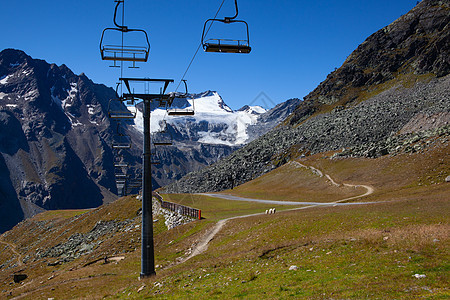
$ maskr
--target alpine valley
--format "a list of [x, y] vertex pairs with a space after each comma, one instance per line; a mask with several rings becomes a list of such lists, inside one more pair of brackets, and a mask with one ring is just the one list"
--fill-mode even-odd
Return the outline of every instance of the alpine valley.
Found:
[[[22, 220], [45, 210], [91, 208], [116, 199], [117, 190], [114, 175], [112, 142], [117, 134], [117, 122], [108, 118], [108, 110], [127, 110], [124, 105], [109, 100], [115, 97], [115, 90], [93, 82], [83, 74], [76, 75], [64, 65], [59, 66], [31, 58], [21, 50], [7, 49], [0, 52], [0, 206], [0, 232], [7, 230]], [[178, 99], [174, 106], [180, 108], [194, 104], [196, 113], [193, 117], [166, 118], [166, 109], [153, 108], [151, 132], [157, 139], [165, 118], [167, 134], [173, 145], [156, 149], [155, 158], [159, 163], [152, 168], [153, 188], [166, 185], [192, 171], [196, 171], [226, 156], [275, 126], [294, 110], [300, 100], [293, 99], [268, 111], [258, 106], [252, 107], [246, 106], [237, 112], [230, 109], [217, 92], [208, 91], [200, 94], [189, 95], [188, 99]], [[138, 178], [141, 171], [142, 157], [142, 114], [139, 109], [135, 121], [122, 121], [120, 127], [131, 137], [132, 149], [123, 152], [124, 160], [130, 166], [129, 175]]]
[[[179, 96], [174, 103], [175, 109], [194, 110], [195, 115], [169, 116], [164, 108], [152, 106], [151, 129], [153, 140], [171, 141], [152, 148], [152, 164], [153, 187], [157, 188], [151, 205], [135, 194], [117, 198], [114, 162], [117, 151], [110, 146], [117, 138], [118, 123], [107, 116], [111, 110], [134, 111], [136, 119], [120, 122], [121, 134], [130, 138], [132, 147], [122, 152], [121, 159], [129, 165], [129, 176], [140, 177], [142, 154], [142, 107], [138, 104], [136, 110], [118, 101], [114, 106], [109, 100], [115, 97], [114, 89], [93, 82], [84, 75], [75, 75], [68, 68], [33, 59], [20, 50], [5, 49], [0, 54], [0, 231], [0, 299], [445, 299], [449, 299], [450, 188], [450, 0], [422, 0], [410, 11], [371, 35], [313, 90], [301, 100], [291, 99], [268, 110], [249, 104], [234, 112], [216, 90]], [[154, 274], [146, 276], [139, 272], [143, 253], [150, 248], [143, 233], [150, 227], [154, 250]], [[153, 218], [142, 218], [143, 210]], [[283, 25], [273, 24], [277, 33]]]

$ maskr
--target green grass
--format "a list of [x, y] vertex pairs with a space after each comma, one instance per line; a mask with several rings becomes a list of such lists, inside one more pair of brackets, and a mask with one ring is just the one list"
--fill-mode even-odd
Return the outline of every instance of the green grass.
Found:
[[297, 206], [284, 205], [264, 204], [253, 202], [227, 200], [203, 195], [191, 194], [162, 194], [164, 200], [173, 202], [188, 206], [202, 210], [202, 217], [209, 221], [215, 221], [231, 217], [259, 213], [264, 213], [266, 209], [275, 208], [279, 211], [293, 208]]
[[[448, 285], [449, 275], [448, 233], [449, 227], [445, 211], [448, 211], [448, 204], [444, 199], [424, 201], [425, 193], [421, 193], [417, 199], [355, 207], [318, 208], [266, 217], [255, 217], [232, 221], [216, 239], [212, 241], [208, 252], [199, 257], [194, 258], [189, 269], [181, 268], [171, 276], [154, 279], [162, 286], [153, 287], [136, 297], [150, 296], [173, 299], [194, 298], [233, 298], [255, 299], [260, 298], [275, 299], [292, 297], [307, 298], [390, 298], [449, 297]], [[427, 278], [417, 279], [413, 274], [425, 274]], [[290, 265], [296, 265], [299, 270], [289, 271]]]
[[[28, 261], [24, 271], [30, 277], [22, 284], [11, 284], [10, 274], [20, 268], [0, 268], [0, 283], [6, 292], [0, 294], [6, 300], [11, 289], [14, 297], [29, 291], [25, 298], [34, 299], [56, 298], [129, 299], [332, 299], [449, 299], [450, 224], [448, 218], [450, 185], [446, 183], [420, 185], [416, 183], [431, 176], [435, 180], [442, 170], [448, 170], [448, 146], [430, 153], [371, 159], [330, 160], [312, 156], [303, 162], [318, 168], [329, 174], [339, 182], [371, 184], [377, 191], [364, 199], [375, 203], [357, 206], [317, 207], [294, 211], [286, 211], [286, 207], [277, 207], [278, 213], [229, 220], [210, 242], [206, 251], [179, 265], [177, 259], [185, 256], [213, 228], [217, 221], [232, 216], [263, 212], [270, 207], [256, 203], [224, 200], [200, 195], [163, 195], [168, 200], [201, 209], [205, 218], [166, 231], [163, 217], [154, 223], [154, 239], [157, 275], [151, 279], [137, 280], [140, 269], [140, 233], [138, 228], [125, 232], [118, 232], [105, 239], [95, 252], [72, 262], [56, 266], [47, 266], [47, 260]], [[141, 203], [134, 197], [128, 197], [80, 215], [81, 211], [48, 212], [18, 225], [3, 239], [16, 244], [23, 257], [33, 254], [37, 248], [44, 248], [66, 240], [73, 234], [89, 232], [99, 220], [118, 220], [133, 219], [133, 226], [138, 224], [137, 212]], [[126, 257], [117, 263], [83, 265], [106, 255]], [[0, 249], [0, 265], [12, 258], [6, 246]], [[259, 186], [276, 181], [280, 173], [261, 178]], [[426, 274], [425, 278], [415, 278], [413, 274]], [[297, 266], [297, 270], [288, 270], [291, 265]], [[317, 188], [318, 198], [323, 197]], [[39, 221], [43, 215], [46, 222]]]

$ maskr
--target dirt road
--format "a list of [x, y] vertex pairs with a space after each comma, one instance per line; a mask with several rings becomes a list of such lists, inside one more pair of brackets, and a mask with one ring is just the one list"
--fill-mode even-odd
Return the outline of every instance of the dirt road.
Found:
[[[267, 204], [286, 205], [293, 205], [297, 206], [302, 205], [306, 205], [298, 208], [289, 209], [289, 211], [306, 209], [311, 207], [326, 206], [351, 205], [357, 205], [368, 204], [372, 202], [361, 202], [343, 203], [351, 200], [368, 196], [374, 192], [374, 188], [367, 185], [356, 185], [343, 183], [342, 186], [355, 187], [361, 187], [366, 189], [366, 192], [363, 194], [327, 203], [311, 202], [295, 202], [287, 201], [267, 200], [247, 198], [222, 194], [215, 194], [203, 193], [200, 195], [205, 195], [222, 199], [238, 201], [247, 201]], [[179, 263], [183, 263], [191, 258], [204, 252], [207, 248], [209, 243], [214, 237], [223, 227], [229, 220], [249, 217], [251, 216], [264, 215], [265, 211], [260, 213], [232, 217], [218, 221], [214, 227], [209, 231], [205, 235], [200, 241], [190, 254], [189, 256], [179, 261]], [[327, 174], [325, 174], [321, 171], [311, 166], [307, 166], [295, 161], [289, 163], [296, 164], [300, 167], [310, 169], [315, 174], [320, 177], [325, 176], [334, 186], [341, 186], [341, 184], [337, 183]]]

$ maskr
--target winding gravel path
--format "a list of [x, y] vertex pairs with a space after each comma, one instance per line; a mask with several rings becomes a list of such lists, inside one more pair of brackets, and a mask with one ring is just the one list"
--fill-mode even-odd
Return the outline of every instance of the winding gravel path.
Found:
[[18, 266], [22, 266], [24, 265], [22, 261], [22, 256], [16, 249], [16, 245], [13, 244], [8, 242], [2, 241], [0, 239], [0, 243], [8, 246], [11, 250], [16, 256], [16, 261], [17, 259]]
[[[368, 196], [374, 192], [374, 188], [367, 185], [355, 185], [343, 183], [344, 186], [353, 187], [361, 187], [367, 189], [364, 194], [351, 197], [332, 202], [325, 203], [313, 202], [295, 202], [287, 201], [267, 200], [247, 198], [222, 194], [202, 193], [198, 195], [203, 195], [223, 199], [237, 201], [245, 201], [262, 203], [266, 204], [289, 205], [307, 205], [302, 207], [290, 209], [288, 211], [307, 209], [312, 207], [325, 206], [352, 205], [356, 205], [369, 204], [374, 202], [364, 202], [342, 203], [347, 201]], [[209, 231], [205, 235], [198, 244], [187, 257], [182, 259], [177, 263], [182, 263], [206, 251], [209, 243], [229, 220], [244, 218], [253, 216], [264, 215], [265, 212], [245, 215], [228, 218], [218, 221], [214, 227]], [[325, 176], [334, 186], [341, 186], [341, 184], [336, 183], [328, 174], [325, 174], [321, 171], [311, 166], [307, 166], [295, 161], [291, 164], [296, 164], [301, 167], [310, 169], [313, 173], [320, 177]]]

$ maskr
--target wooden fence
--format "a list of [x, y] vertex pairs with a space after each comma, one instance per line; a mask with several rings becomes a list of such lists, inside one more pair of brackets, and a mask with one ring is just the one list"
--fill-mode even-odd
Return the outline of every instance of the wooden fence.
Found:
[[154, 191], [153, 193], [153, 197], [154, 197], [161, 203], [161, 207], [178, 213], [183, 215], [198, 219], [200, 220], [201, 218], [201, 210], [194, 208], [175, 203], [163, 200], [163, 198], [158, 192]]

